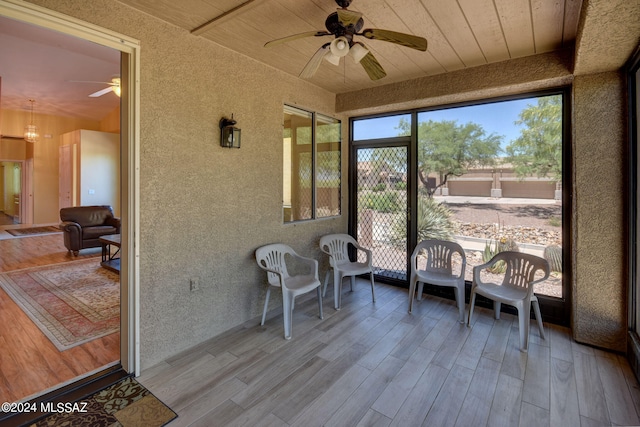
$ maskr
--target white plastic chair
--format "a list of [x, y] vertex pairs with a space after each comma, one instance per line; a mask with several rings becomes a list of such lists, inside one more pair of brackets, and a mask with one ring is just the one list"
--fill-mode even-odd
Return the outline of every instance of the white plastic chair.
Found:
[[[532, 304], [539, 329], [541, 337], [545, 339], [543, 326], [537, 297], [533, 293], [535, 284], [544, 281], [549, 277], [550, 269], [548, 262], [543, 258], [529, 254], [517, 252], [505, 251], [497, 254], [487, 263], [473, 267], [473, 282], [471, 291], [468, 326], [471, 322], [476, 294], [482, 295], [494, 301], [494, 317], [499, 320], [501, 304], [505, 303], [516, 307], [518, 314], [520, 342], [520, 351], [527, 351], [528, 347], [530, 316], [530, 311]], [[506, 270], [501, 284], [483, 282], [480, 275], [482, 270], [495, 264], [502, 260], [506, 265]], [[535, 277], [537, 272], [543, 272], [543, 277], [536, 279]]]
[[[291, 339], [293, 310], [296, 296], [309, 292], [316, 289], [318, 298], [319, 318], [323, 319], [321, 284], [318, 277], [318, 262], [313, 259], [300, 256], [290, 247], [284, 244], [270, 244], [257, 249], [255, 253], [258, 266], [266, 271], [269, 285], [266, 295], [261, 325], [264, 325], [267, 312], [271, 288], [281, 288], [283, 300], [284, 334], [285, 339]], [[308, 267], [309, 273], [290, 276], [287, 269], [287, 259], [288, 255], [298, 264]]]
[[[344, 277], [351, 277], [351, 290], [352, 292], [355, 281], [355, 276], [368, 273], [370, 277], [372, 295], [372, 299], [375, 304], [375, 289], [372, 262], [372, 252], [368, 249], [361, 246], [358, 243], [352, 236], [345, 234], [332, 234], [321, 237], [320, 242], [320, 249], [324, 252], [329, 255], [330, 266], [333, 270], [334, 282], [334, 306], [337, 311], [341, 306], [342, 282]], [[366, 254], [366, 262], [352, 262], [349, 257], [349, 245]], [[326, 293], [327, 286], [330, 272], [327, 271], [324, 284], [323, 297]]]
[[[417, 284], [418, 290], [417, 300], [422, 300], [423, 288], [425, 283], [440, 286], [453, 288], [459, 312], [459, 319], [460, 323], [464, 323], [465, 312], [465, 280], [466, 258], [463, 248], [457, 243], [449, 241], [433, 240], [428, 239], [419, 243], [414, 250], [411, 259], [411, 269], [409, 295], [409, 313], [412, 313], [413, 304]], [[459, 255], [461, 262], [461, 271], [457, 276], [453, 272], [453, 260], [455, 254]], [[427, 258], [424, 269], [419, 268], [418, 264], [419, 256], [422, 251], [426, 252]]]

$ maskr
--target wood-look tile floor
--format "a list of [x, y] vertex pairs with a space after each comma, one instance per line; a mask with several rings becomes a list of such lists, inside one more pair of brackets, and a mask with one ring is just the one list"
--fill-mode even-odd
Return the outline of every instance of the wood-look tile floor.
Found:
[[491, 311], [479, 308], [474, 311], [474, 322], [471, 328], [457, 322], [457, 313], [453, 301], [427, 296], [415, 305], [413, 315], [407, 314], [407, 290], [376, 284], [376, 303], [372, 304], [366, 282], [359, 282], [354, 292], [345, 291], [342, 310], [334, 311], [329, 289], [324, 302], [324, 320], [319, 320], [315, 298], [309, 296], [298, 301], [294, 312], [293, 339], [283, 340], [282, 314], [273, 311], [263, 327], [255, 319], [144, 371], [138, 380], [180, 416], [168, 426], [465, 426], [604, 426], [640, 424], [640, 388], [624, 357], [572, 342], [569, 329], [546, 324], [546, 340], [542, 339], [533, 321], [528, 353], [520, 352], [517, 318], [504, 314], [496, 321]]

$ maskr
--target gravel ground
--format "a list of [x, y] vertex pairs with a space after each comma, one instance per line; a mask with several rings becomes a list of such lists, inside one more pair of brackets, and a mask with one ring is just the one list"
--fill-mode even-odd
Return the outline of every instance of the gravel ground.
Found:
[[[545, 205], [486, 204], [456, 203], [447, 204], [453, 214], [453, 218], [458, 224], [460, 235], [488, 238], [505, 237], [513, 237], [517, 242], [543, 245], [562, 244], [562, 230], [561, 226], [562, 208], [561, 204]], [[559, 297], [561, 296], [562, 274], [553, 272], [547, 281], [536, 285], [536, 292]], [[467, 254], [468, 265], [476, 265], [482, 262], [481, 254], [477, 252]], [[472, 270], [468, 266], [466, 274], [468, 280], [472, 279]], [[486, 272], [485, 280], [491, 280], [490, 274]]]
[[561, 232], [562, 207], [560, 204], [548, 205], [481, 204], [461, 203], [447, 203], [448, 208], [453, 212], [454, 219], [462, 223], [479, 224], [498, 224], [501, 226], [509, 226], [534, 227], [543, 230]]

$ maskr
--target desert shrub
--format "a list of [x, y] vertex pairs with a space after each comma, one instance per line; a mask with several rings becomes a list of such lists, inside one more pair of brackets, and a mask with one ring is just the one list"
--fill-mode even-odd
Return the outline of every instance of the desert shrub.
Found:
[[562, 225], [562, 221], [561, 218], [555, 217], [553, 217], [548, 220], [548, 225], [555, 227], [559, 227]]
[[406, 190], [407, 186], [407, 183], [402, 181], [398, 181], [400, 182], [395, 183], [394, 188], [397, 190], [401, 191]]
[[372, 189], [372, 191], [376, 192], [380, 192], [386, 190], [387, 187], [386, 184], [382, 183], [377, 183]]
[[359, 209], [370, 209], [385, 213], [391, 213], [396, 212], [400, 209], [399, 196], [397, 192], [393, 191], [387, 191], [383, 192], [378, 192], [361, 194], [359, 202]]

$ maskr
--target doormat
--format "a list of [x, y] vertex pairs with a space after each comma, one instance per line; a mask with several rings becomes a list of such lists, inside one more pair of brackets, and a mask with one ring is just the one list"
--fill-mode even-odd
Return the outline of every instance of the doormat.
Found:
[[[68, 411], [58, 411], [32, 424], [34, 427], [57, 426], [76, 426], [109, 427], [115, 426], [130, 427], [160, 427], [165, 425], [176, 418], [177, 414], [158, 399], [147, 389], [131, 377], [127, 377], [115, 384], [77, 402], [62, 402], [64, 408], [69, 407]], [[61, 402], [50, 402], [54, 409], [59, 406]]]
[[93, 257], [83, 260], [17, 270], [0, 274], [0, 286], [31, 319], [59, 350], [63, 351], [91, 340], [117, 332], [120, 326], [120, 292], [119, 275], [100, 266], [100, 258]]
[[43, 234], [47, 234], [61, 232], [60, 228], [53, 226], [43, 226], [39, 227], [24, 228], [10, 229], [6, 229], [5, 231], [14, 236], [25, 236]]

